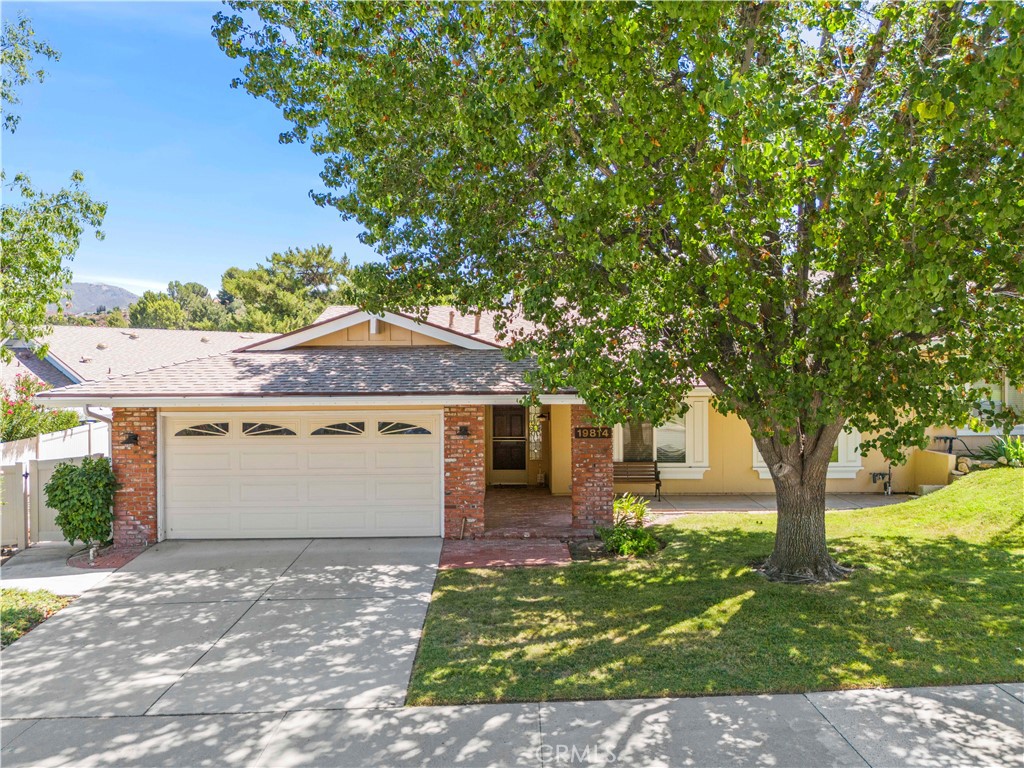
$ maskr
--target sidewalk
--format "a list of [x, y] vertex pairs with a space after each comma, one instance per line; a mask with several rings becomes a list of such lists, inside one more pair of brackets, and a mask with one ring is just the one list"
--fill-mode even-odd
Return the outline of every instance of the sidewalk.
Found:
[[659, 765], [812, 767], [831, 766], [1021, 766], [1024, 753], [1024, 684], [869, 690], [788, 695], [376, 709], [319, 709], [276, 713], [262, 712], [254, 697], [251, 713], [5, 721], [1, 733], [4, 766], [218, 765], [287, 768], [294, 766], [655, 766]]
[[71, 555], [84, 550], [85, 546], [80, 544], [73, 546], [63, 543], [46, 543], [35, 545], [14, 555], [0, 569], [0, 587], [32, 590], [45, 589], [59, 595], [78, 597], [103, 581], [116, 569], [85, 569], [66, 566], [66, 561]]

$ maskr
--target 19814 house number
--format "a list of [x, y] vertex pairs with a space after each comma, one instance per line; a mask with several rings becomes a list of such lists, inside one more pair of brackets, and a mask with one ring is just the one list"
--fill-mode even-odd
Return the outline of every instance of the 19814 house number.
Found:
[[610, 439], [612, 436], [612, 431], [610, 427], [576, 427], [574, 430], [574, 437], [577, 439]]

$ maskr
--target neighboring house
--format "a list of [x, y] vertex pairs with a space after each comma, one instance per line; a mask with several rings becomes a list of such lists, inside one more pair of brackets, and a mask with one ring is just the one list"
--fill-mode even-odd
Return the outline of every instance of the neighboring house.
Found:
[[[541, 395], [537, 407], [522, 407], [532, 361], [507, 361], [490, 316], [466, 316], [446, 307], [433, 307], [422, 322], [400, 312], [373, 316], [353, 307], [331, 307], [310, 327], [237, 345], [234, 351], [120, 376], [68, 386], [40, 396], [48, 405], [113, 408], [114, 467], [125, 488], [117, 495], [115, 539], [124, 546], [170, 538], [214, 538], [340, 536], [472, 536], [484, 533], [484, 499], [489, 486], [543, 486], [570, 506], [572, 526], [584, 530], [608, 522], [613, 493], [628, 490], [651, 492], [650, 485], [614, 485], [612, 463], [658, 460], [665, 494], [773, 493], [773, 485], [744, 422], [709, 408], [711, 392], [700, 385], [692, 390], [687, 413], [658, 429], [643, 423], [592, 430], [587, 406], [572, 390]], [[840, 438], [829, 474], [830, 492], [880, 491], [888, 463], [876, 452], [860, 458], [857, 433]], [[937, 452], [914, 452], [907, 465], [892, 468], [893, 489], [907, 492], [923, 482], [946, 482], [950, 460]]]

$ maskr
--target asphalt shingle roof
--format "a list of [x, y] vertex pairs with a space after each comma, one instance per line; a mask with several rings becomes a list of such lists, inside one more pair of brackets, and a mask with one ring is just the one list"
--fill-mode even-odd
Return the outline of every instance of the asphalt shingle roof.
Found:
[[524, 394], [530, 391], [523, 377], [536, 366], [532, 360], [508, 361], [501, 350], [470, 350], [452, 346], [392, 347], [353, 346], [296, 348], [282, 351], [235, 352], [69, 387], [44, 395], [45, 399], [132, 396], [332, 396], [390, 394]]
[[[52, 332], [39, 341], [48, 345], [50, 355], [85, 381], [94, 381], [194, 359], [218, 355], [258, 341], [273, 337], [277, 334], [210, 331], [126, 328], [115, 328], [87, 326], [54, 326]], [[51, 381], [57, 387], [66, 382]]]

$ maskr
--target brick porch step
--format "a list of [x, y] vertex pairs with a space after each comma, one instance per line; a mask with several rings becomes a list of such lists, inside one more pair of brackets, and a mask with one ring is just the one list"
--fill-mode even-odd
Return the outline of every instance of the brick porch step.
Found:
[[513, 528], [509, 527], [487, 530], [474, 538], [488, 540], [503, 540], [532, 539], [555, 540], [563, 541], [568, 540], [589, 539], [594, 537], [593, 530], [587, 529], [544, 527], [528, 528]]

